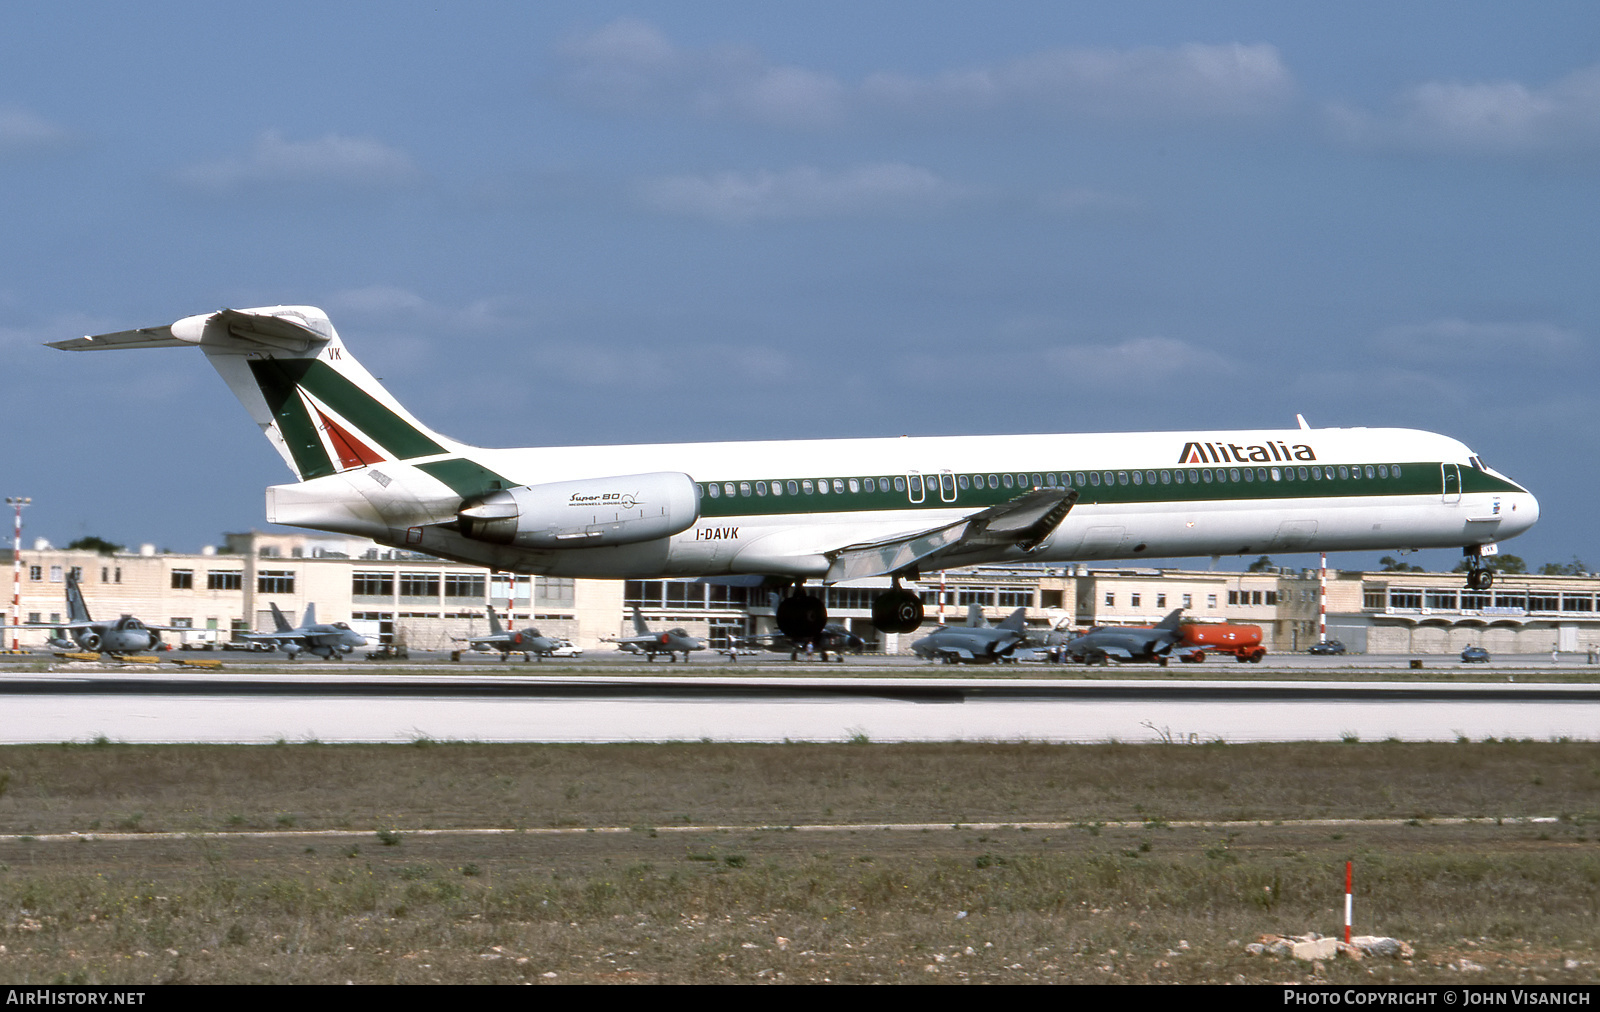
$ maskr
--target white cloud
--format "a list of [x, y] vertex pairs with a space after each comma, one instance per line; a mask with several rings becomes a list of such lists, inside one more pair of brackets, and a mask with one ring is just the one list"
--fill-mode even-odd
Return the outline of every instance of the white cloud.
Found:
[[1267, 44], [1189, 44], [1168, 48], [1150, 47], [1124, 50], [1060, 49], [1031, 54], [997, 66], [949, 72], [926, 78], [880, 72], [867, 78], [862, 89], [868, 100], [884, 108], [925, 115], [1024, 108], [1100, 118], [1173, 120], [1251, 117], [1279, 112], [1294, 96], [1296, 87], [1276, 48]]
[[1374, 345], [1389, 354], [1406, 360], [1430, 362], [1442, 367], [1458, 364], [1480, 365], [1512, 358], [1550, 358], [1573, 353], [1582, 345], [1575, 331], [1541, 322], [1485, 323], [1447, 318], [1424, 323], [1386, 328], [1374, 337]]
[[783, 171], [734, 172], [668, 177], [647, 181], [639, 187], [640, 198], [650, 207], [666, 213], [705, 218], [733, 225], [759, 219], [784, 219], [922, 213], [938, 209], [973, 192], [922, 168], [901, 163], [876, 163], [830, 174], [807, 165]]
[[957, 70], [926, 77], [889, 72], [870, 73], [860, 83], [849, 83], [821, 70], [774, 64], [750, 47], [683, 48], [647, 22], [625, 18], [567, 43], [561, 52], [568, 65], [562, 82], [568, 93], [587, 104], [634, 113], [675, 111], [794, 128], [823, 128], [863, 114], [937, 118], [1018, 110], [1106, 118], [1159, 120], [1255, 117], [1280, 111], [1294, 96], [1296, 87], [1276, 48], [1267, 44], [1200, 44], [1129, 49], [1055, 49], [1032, 54], [998, 65]]
[[702, 384], [705, 380], [705, 363], [714, 362], [718, 383], [760, 386], [789, 384], [803, 373], [795, 361], [782, 350], [763, 346], [719, 344], [676, 345], [667, 350], [654, 346], [634, 346], [585, 341], [544, 347], [530, 352], [529, 359], [546, 363], [545, 368], [565, 385], [643, 391], [658, 391], [665, 383]]
[[387, 285], [373, 285], [362, 288], [343, 290], [329, 297], [328, 304], [331, 310], [346, 310], [356, 313], [383, 315], [394, 313], [413, 315], [426, 313], [431, 316], [437, 314], [421, 296], [406, 289]]
[[374, 139], [328, 134], [316, 140], [290, 141], [274, 130], [260, 134], [253, 148], [244, 155], [190, 166], [179, 173], [180, 180], [196, 188], [221, 192], [248, 189], [299, 186], [350, 188], [392, 188], [413, 184], [421, 174], [406, 154]]
[[807, 128], [829, 125], [842, 114], [845, 86], [829, 75], [796, 67], [771, 65], [751, 49], [734, 46], [691, 51], [677, 46], [655, 27], [634, 19], [622, 19], [564, 45], [562, 53], [569, 65], [563, 84], [568, 92], [585, 103], [626, 112], [669, 110], [688, 111], [707, 117], [726, 117], [778, 126]]
[[1398, 95], [1389, 111], [1377, 114], [1345, 105], [1331, 105], [1326, 113], [1332, 131], [1347, 142], [1411, 150], [1513, 155], [1590, 151], [1600, 147], [1600, 64], [1575, 71], [1541, 89], [1513, 81], [1475, 83], [1427, 82]]
[[1111, 383], [1122, 389], [1141, 389], [1149, 382], [1164, 382], [1190, 374], [1205, 376], [1225, 374], [1233, 368], [1224, 357], [1175, 339], [1162, 337], [1130, 338], [1116, 344], [1082, 344], [1058, 346], [1048, 349], [1043, 356], [1044, 365], [1062, 378], [1076, 382]]
[[0, 108], [0, 155], [32, 153], [51, 150], [67, 145], [73, 139], [70, 132], [23, 109], [12, 107]]

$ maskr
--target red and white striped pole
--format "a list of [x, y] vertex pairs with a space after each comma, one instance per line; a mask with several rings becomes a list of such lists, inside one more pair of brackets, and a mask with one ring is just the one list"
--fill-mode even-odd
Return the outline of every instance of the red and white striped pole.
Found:
[[22, 509], [31, 503], [31, 497], [7, 497], [7, 504], [14, 506], [15, 518], [14, 528], [13, 575], [14, 590], [11, 611], [12, 636], [10, 648], [14, 651], [20, 650], [19, 630], [20, 624], [20, 576], [21, 568], [20, 555], [22, 520]]
[[1326, 554], [1322, 553], [1320, 557], [1319, 580], [1319, 597], [1318, 602], [1319, 624], [1318, 643], [1325, 643], [1327, 639], [1326, 616], [1327, 574]]
[[1347, 861], [1346, 876], [1345, 909], [1344, 934], [1344, 941], [1348, 945], [1351, 939], [1352, 915], [1353, 902], [1352, 897], [1353, 861]]

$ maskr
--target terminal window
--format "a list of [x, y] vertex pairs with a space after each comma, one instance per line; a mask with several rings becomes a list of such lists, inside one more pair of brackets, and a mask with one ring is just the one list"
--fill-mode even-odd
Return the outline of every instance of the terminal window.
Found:
[[258, 573], [258, 585], [257, 592], [267, 594], [293, 594], [295, 590], [295, 573], [291, 571], [276, 571], [266, 570]]

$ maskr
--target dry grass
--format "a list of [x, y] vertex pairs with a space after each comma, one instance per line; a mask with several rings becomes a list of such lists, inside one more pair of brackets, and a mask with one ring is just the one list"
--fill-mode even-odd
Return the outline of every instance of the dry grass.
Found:
[[[1600, 746], [1522, 742], [1457, 744], [1145, 745], [790, 745], [39, 746], [0, 748], [0, 832], [175, 831], [180, 838], [59, 842], [26, 838], [0, 841], [0, 974], [14, 982], [941, 981], [1272, 981], [1313, 979], [1312, 967], [1242, 953], [1260, 932], [1338, 931], [1344, 860], [1356, 861], [1358, 929], [1408, 938], [1420, 949], [1413, 962], [1329, 963], [1315, 980], [1372, 982], [1593, 980], [1600, 946]], [[781, 828], [667, 833], [669, 825], [787, 826], [873, 822], [1021, 822], [1070, 822], [1065, 830], [803, 831]], [[638, 827], [625, 833], [417, 835], [422, 827]], [[1426, 821], [1445, 816], [1561, 816], [1557, 823], [1447, 826]], [[234, 831], [337, 829], [361, 836], [245, 838]], [[1333, 817], [1390, 821], [1342, 826], [1279, 825], [1277, 821]], [[1174, 827], [1181, 820], [1260, 819], [1251, 827]]]

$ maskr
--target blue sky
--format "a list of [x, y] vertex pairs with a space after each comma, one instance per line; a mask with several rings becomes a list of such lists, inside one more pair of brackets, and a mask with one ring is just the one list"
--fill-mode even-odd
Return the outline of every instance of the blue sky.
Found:
[[[468, 4], [102, 4], [11, 5], [0, 22], [0, 349], [5, 359], [3, 493], [33, 496], [26, 533], [62, 543], [84, 534], [187, 551], [263, 522], [262, 488], [289, 475], [199, 354], [172, 351], [69, 357], [40, 342], [170, 321], [223, 306], [311, 304], [326, 308], [351, 349], [422, 419], [461, 440], [496, 445], [873, 435], [1287, 426], [1300, 411], [1315, 425], [1416, 426], [1457, 436], [1541, 496], [1542, 524], [1506, 548], [1534, 563], [1600, 558], [1587, 524], [1594, 489], [1600, 116], [1600, 8], [1592, 4], [1344, 4], [1328, 10], [1283, 3]], [[1428, 552], [1412, 561], [1449, 568], [1454, 553]]]

